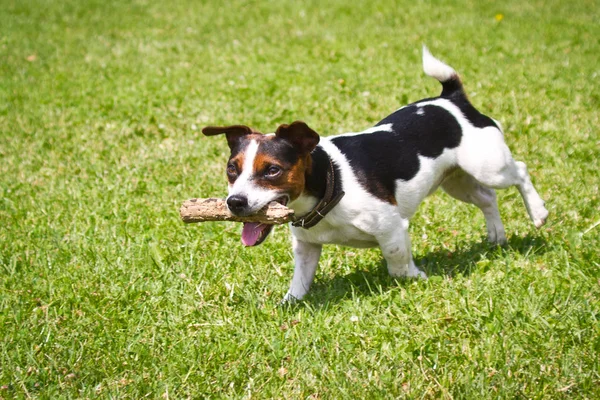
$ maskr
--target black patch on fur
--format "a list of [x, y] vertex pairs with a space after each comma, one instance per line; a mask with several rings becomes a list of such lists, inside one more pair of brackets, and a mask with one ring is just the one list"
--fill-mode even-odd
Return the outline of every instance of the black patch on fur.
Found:
[[442, 97], [449, 99], [453, 103], [460, 109], [462, 113], [469, 122], [473, 125], [478, 128], [483, 128], [491, 126], [501, 129], [490, 117], [480, 113], [469, 101], [465, 94], [461, 91], [454, 91], [453, 93], [447, 96], [442, 95]]
[[[324, 197], [325, 195], [327, 179], [327, 172], [330, 168], [330, 159], [327, 153], [323, 150], [321, 146], [319, 145], [311, 152], [312, 164], [311, 171], [307, 173], [306, 177], [305, 190], [308, 194], [312, 195], [320, 199]], [[334, 170], [334, 193], [339, 193], [342, 189], [341, 174], [337, 165], [333, 162]]]
[[237, 141], [237, 142], [234, 147], [231, 148], [231, 151], [229, 159], [231, 159], [238, 155], [241, 152], [245, 151], [245, 150], [249, 143], [249, 140], [245, 140], [244, 139]]
[[269, 154], [282, 163], [282, 166], [286, 167], [290, 167], [298, 162], [299, 156], [298, 150], [294, 147], [292, 143], [286, 140], [278, 138], [274, 138], [273, 140], [264, 140], [259, 142], [258, 153]]
[[400, 179], [406, 181], [410, 180], [418, 173], [420, 166], [418, 155], [433, 158], [440, 156], [445, 149], [455, 148], [460, 144], [462, 135], [460, 126], [454, 117], [446, 110], [438, 106], [428, 105], [418, 107], [412, 104], [397, 111], [384, 119], [376, 125], [392, 124], [392, 132], [378, 132], [333, 138], [332, 142], [341, 150], [348, 160], [360, 183], [371, 193], [381, 199], [394, 204], [395, 198], [396, 180]]
[[462, 83], [459, 77], [455, 73], [448, 81], [441, 82], [443, 90], [440, 96], [441, 97], [449, 98], [454, 95], [458, 95], [458, 96], [462, 95], [464, 98], [464, 91]]
[[[443, 88], [440, 97], [450, 100], [457, 106], [468, 121], [477, 128], [484, 128], [490, 126], [500, 129], [500, 127], [490, 118], [480, 113], [469, 101], [461, 81], [459, 77], [456, 74], [448, 80], [444, 82], [440, 82]], [[414, 104], [416, 104], [436, 99], [425, 99]]]

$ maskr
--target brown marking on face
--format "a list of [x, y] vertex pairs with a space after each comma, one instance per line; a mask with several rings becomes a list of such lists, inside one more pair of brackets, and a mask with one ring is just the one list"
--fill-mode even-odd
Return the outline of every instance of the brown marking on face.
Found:
[[[280, 191], [282, 195], [288, 195], [291, 201], [296, 200], [304, 190], [306, 172], [310, 169], [311, 159], [310, 154], [301, 154], [295, 149], [281, 144], [282, 139], [275, 136], [264, 136], [260, 138], [258, 151], [254, 160], [253, 169], [253, 173], [256, 183], [260, 186], [268, 190]], [[269, 170], [272, 166], [280, 170], [276, 176], [269, 176]]]
[[[253, 164], [250, 178], [255, 184], [268, 190], [272, 190], [288, 196], [291, 202], [300, 196], [305, 189], [306, 175], [311, 169], [312, 159], [309, 153], [305, 152], [289, 139], [275, 135], [264, 135], [254, 130], [254, 133], [243, 136], [232, 149], [228, 165], [227, 173], [229, 184], [233, 185], [237, 178], [242, 174], [247, 155], [246, 150], [249, 143], [253, 140], [259, 144]], [[268, 172], [270, 167], [280, 168], [280, 172], [275, 176], [269, 176]]]

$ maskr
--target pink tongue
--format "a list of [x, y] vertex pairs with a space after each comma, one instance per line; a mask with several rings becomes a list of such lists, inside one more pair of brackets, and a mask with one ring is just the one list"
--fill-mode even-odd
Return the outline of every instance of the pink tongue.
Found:
[[264, 228], [263, 224], [251, 222], [247, 222], [243, 224], [242, 237], [242, 243], [246, 246], [254, 246], [259, 239], [260, 235]]

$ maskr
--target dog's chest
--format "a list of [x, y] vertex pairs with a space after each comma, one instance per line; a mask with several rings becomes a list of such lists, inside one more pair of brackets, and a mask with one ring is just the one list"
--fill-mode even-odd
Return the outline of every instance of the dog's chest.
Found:
[[297, 227], [292, 227], [292, 233], [300, 240], [311, 243], [320, 244], [335, 244], [356, 247], [374, 247], [378, 245], [377, 236], [382, 232], [394, 228], [390, 226], [397, 218], [396, 207], [373, 199], [370, 201], [360, 200], [360, 193], [355, 192], [352, 188], [346, 186], [347, 194], [338, 205], [322, 220], [316, 225], [308, 229]]
[[342, 224], [332, 223], [325, 218], [317, 225], [307, 230], [299, 227], [292, 227], [292, 232], [297, 239], [305, 242], [319, 244], [334, 244], [364, 248], [377, 246], [377, 242], [374, 236], [362, 230], [351, 224]]

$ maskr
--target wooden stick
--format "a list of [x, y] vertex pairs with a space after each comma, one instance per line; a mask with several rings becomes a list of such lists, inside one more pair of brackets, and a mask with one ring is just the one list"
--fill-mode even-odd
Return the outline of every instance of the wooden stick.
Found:
[[293, 217], [294, 211], [276, 202], [271, 202], [270, 204], [251, 216], [241, 217], [231, 214], [224, 199], [214, 198], [206, 199], [193, 199], [185, 201], [180, 208], [180, 215], [183, 222], [188, 223], [211, 221], [257, 222], [268, 224], [283, 224], [292, 221]]

